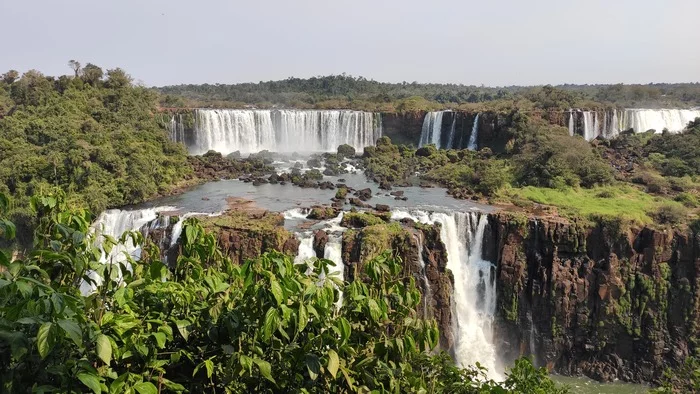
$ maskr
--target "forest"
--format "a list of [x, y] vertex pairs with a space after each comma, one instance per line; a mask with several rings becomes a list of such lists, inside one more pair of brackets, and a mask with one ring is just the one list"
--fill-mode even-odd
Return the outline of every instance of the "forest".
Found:
[[90, 64], [83, 66], [76, 64], [75, 76], [48, 77], [33, 69], [20, 76], [17, 71], [8, 71], [0, 77], [0, 191], [15, 198], [11, 217], [22, 227], [31, 226], [32, 220], [27, 209], [30, 197], [57, 187], [66, 191], [70, 206], [85, 207], [97, 213], [106, 209], [140, 202], [166, 192], [182, 181], [191, 172], [185, 148], [170, 141], [157, 117], [157, 93], [133, 84], [130, 75], [118, 68], [104, 72], [100, 67]]
[[[607, 85], [510, 86], [500, 87], [470, 86], [455, 84], [438, 84], [411, 82], [387, 83], [342, 74], [307, 78], [290, 78], [278, 81], [261, 81], [257, 83], [180, 85], [160, 87], [155, 89], [164, 94], [160, 104], [164, 107], [240, 107], [253, 106], [261, 108], [280, 107], [303, 108], [343, 108], [387, 112], [406, 112], [424, 110], [472, 108], [476, 105], [488, 108], [497, 108], [503, 105], [526, 109], [598, 108], [608, 106], [643, 108], [656, 108], [673, 107], [688, 108], [700, 106], [700, 83], [628, 85], [621, 84]], [[552, 100], [552, 91], [556, 92], [556, 99]]]

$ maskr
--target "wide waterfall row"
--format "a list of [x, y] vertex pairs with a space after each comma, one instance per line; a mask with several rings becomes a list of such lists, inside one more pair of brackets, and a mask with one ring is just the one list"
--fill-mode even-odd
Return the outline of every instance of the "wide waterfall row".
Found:
[[440, 223], [440, 237], [446, 247], [448, 258], [447, 267], [454, 275], [453, 313], [452, 330], [454, 337], [453, 357], [460, 366], [474, 365], [477, 361], [488, 369], [489, 378], [499, 380], [501, 368], [492, 335], [492, 327], [496, 306], [495, 268], [493, 264], [483, 259], [483, 244], [484, 232], [487, 225], [487, 215], [474, 212], [430, 213], [418, 210], [409, 212], [395, 209], [392, 213], [392, 219], [409, 218], [417, 222], [428, 224]]
[[[429, 144], [433, 144], [439, 149], [461, 149], [466, 148], [470, 150], [478, 150], [479, 113], [472, 119], [469, 128], [466, 127], [468, 115], [450, 111], [435, 111], [426, 113], [423, 123], [419, 143], [419, 148]], [[468, 141], [465, 145], [465, 135], [468, 135]]]
[[222, 110], [199, 109], [195, 111], [194, 129], [188, 137], [185, 132], [180, 133], [181, 125], [175, 118], [169, 127], [171, 136], [175, 141], [184, 143], [192, 154], [203, 154], [212, 149], [225, 154], [237, 151], [244, 153], [253, 153], [265, 150], [277, 152], [318, 152], [335, 151], [340, 144], [352, 145], [358, 151], [362, 151], [367, 146], [372, 146], [382, 134], [381, 118], [380, 114], [359, 111], [341, 110]]
[[589, 141], [598, 137], [609, 138], [614, 138], [622, 131], [633, 129], [636, 134], [654, 130], [659, 134], [665, 130], [672, 133], [680, 133], [687, 127], [688, 123], [700, 117], [700, 109], [689, 110], [685, 109], [625, 109], [623, 110], [589, 111], [572, 110], [569, 114], [568, 125], [570, 135], [579, 134]]

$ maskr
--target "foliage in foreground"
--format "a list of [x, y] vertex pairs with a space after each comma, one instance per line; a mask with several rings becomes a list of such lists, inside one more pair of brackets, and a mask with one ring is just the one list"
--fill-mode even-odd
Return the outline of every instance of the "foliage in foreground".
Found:
[[651, 392], [655, 394], [692, 393], [700, 392], [700, 360], [693, 357], [688, 357], [682, 366], [675, 370], [667, 369], [662, 377], [660, 386]]
[[[446, 354], [428, 355], [437, 346], [438, 334], [435, 322], [418, 319], [415, 309], [421, 298], [412, 278], [406, 276], [400, 263], [385, 254], [365, 265], [366, 280], [343, 285], [332, 272], [332, 261], [316, 260], [306, 265], [294, 265], [290, 257], [276, 253], [265, 254], [240, 266], [233, 265], [216, 246], [215, 238], [190, 219], [185, 225], [182, 238], [182, 254], [171, 269], [159, 260], [159, 250], [136, 233], [123, 235], [121, 242], [129, 238], [142, 246], [142, 260], [110, 258], [111, 264], [99, 264], [100, 250], [94, 246], [89, 231], [89, 214], [84, 211], [67, 211], [63, 202], [54, 198], [33, 199], [40, 218], [35, 250], [23, 260], [12, 260], [0, 251], [0, 384], [3, 392], [96, 392], [149, 394], [159, 392], [339, 392], [560, 393], [542, 369], [535, 369], [527, 359], [518, 361], [505, 382], [499, 384], [485, 379], [483, 369], [458, 369]], [[91, 269], [104, 278], [89, 296], [81, 295], [77, 287], [86, 280]], [[0, 221], [0, 235], [12, 237], [12, 223]], [[107, 253], [118, 241], [108, 238], [104, 246]]]

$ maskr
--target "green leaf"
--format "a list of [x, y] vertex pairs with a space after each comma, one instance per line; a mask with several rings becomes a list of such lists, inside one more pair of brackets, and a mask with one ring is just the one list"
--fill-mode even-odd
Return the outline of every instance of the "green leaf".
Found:
[[321, 365], [319, 360], [317, 356], [313, 354], [307, 354], [305, 358], [305, 362], [309, 375], [312, 380], [316, 380], [320, 372]]
[[122, 389], [126, 381], [129, 376], [128, 372], [121, 375], [115, 380], [112, 382], [109, 388], [110, 393], [115, 394], [122, 393], [123, 391]]
[[101, 394], [101, 388], [100, 379], [96, 375], [88, 373], [78, 373], [77, 376], [80, 381], [86, 386], [92, 390], [96, 394]]
[[369, 299], [368, 304], [369, 312], [371, 317], [375, 322], [379, 322], [380, 319], [382, 314], [380, 307], [374, 299]]
[[75, 321], [64, 319], [57, 322], [58, 324], [74, 343], [79, 347], [83, 347], [82, 338], [82, 331], [79, 325]]
[[178, 320], [175, 322], [178, 330], [182, 337], [187, 341], [188, 339], [189, 333], [187, 327], [191, 324], [189, 321], [185, 320]]
[[240, 354], [239, 359], [240, 364], [243, 369], [248, 371], [248, 373], [252, 373], [253, 359], [243, 354]]
[[277, 329], [279, 318], [277, 310], [271, 307], [266, 313], [263, 328], [263, 339], [265, 340], [269, 339], [272, 335]]
[[265, 378], [274, 383], [275, 383], [275, 381], [272, 376], [271, 371], [271, 364], [268, 362], [258, 358], [253, 358], [253, 362], [257, 365], [260, 372]]
[[169, 390], [175, 392], [183, 392], [186, 390], [184, 386], [164, 378], [161, 379], [161, 380], [165, 387]]
[[97, 355], [106, 365], [110, 364], [112, 356], [112, 349], [111, 344], [108, 337], [103, 334], [97, 335], [96, 343], [96, 347]]
[[160, 332], [156, 332], [156, 333], [151, 334], [155, 339], [157, 345], [159, 349], [163, 349], [165, 347], [166, 341], [166, 337], [165, 333]]
[[284, 297], [282, 289], [279, 283], [273, 278], [272, 280], [271, 278], [271, 291], [273, 295], [277, 302], [278, 306], [283, 304], [285, 300], [284, 301]]
[[331, 348], [328, 352], [328, 364], [327, 369], [330, 374], [335, 378], [339, 367], [339, 358], [337, 353], [332, 349]]
[[298, 312], [298, 323], [297, 332], [301, 332], [306, 326], [308, 322], [309, 316], [308, 318], [308, 313], [306, 307], [302, 304], [300, 304]]
[[340, 331], [341, 333], [341, 337], [343, 341], [347, 341], [349, 339], [351, 332], [351, 328], [350, 324], [346, 318], [342, 317], [341, 317], [338, 322]]
[[207, 376], [209, 379], [213, 375], [214, 369], [214, 365], [212, 360], [210, 359], [209, 359], [204, 362], [205, 367], [207, 371]]
[[37, 347], [40, 355], [42, 359], [46, 357], [52, 349], [55, 343], [55, 336], [52, 323], [48, 322], [42, 325], [39, 329], [37, 335]]
[[136, 384], [132, 387], [140, 394], [158, 394], [158, 390], [157, 390], [156, 386], [149, 382], [141, 382]]

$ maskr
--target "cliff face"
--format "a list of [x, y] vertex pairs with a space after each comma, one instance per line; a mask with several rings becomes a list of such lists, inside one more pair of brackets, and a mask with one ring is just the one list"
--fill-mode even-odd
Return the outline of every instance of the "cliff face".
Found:
[[254, 258], [267, 251], [277, 251], [296, 256], [299, 242], [292, 233], [283, 228], [284, 219], [281, 214], [261, 210], [255, 211], [241, 211], [231, 210], [220, 216], [201, 219], [203, 226], [216, 235], [218, 243], [224, 252], [231, 258], [234, 263], [240, 264], [249, 259]]
[[[465, 149], [468, 145], [469, 140], [474, 129], [474, 122], [478, 119], [478, 128], [477, 149], [488, 147], [494, 151], [499, 152], [504, 150], [507, 142], [511, 137], [509, 133], [509, 128], [512, 124], [512, 115], [506, 115], [493, 112], [485, 112], [481, 113], [460, 111], [445, 112], [442, 119], [440, 145], [448, 148], [450, 135], [454, 125], [454, 133], [451, 148], [456, 149]], [[426, 112], [401, 114], [391, 113], [382, 113], [382, 121], [383, 135], [387, 136], [396, 144], [402, 144], [418, 146]]]
[[500, 213], [489, 216], [489, 230], [486, 236], [486, 257], [496, 262], [498, 303], [494, 337], [498, 339], [506, 362], [519, 356], [533, 354], [537, 363], [563, 374], [582, 374], [601, 380], [651, 381], [657, 379], [666, 367], [679, 365], [688, 354], [694, 354], [699, 325], [700, 289], [700, 237], [690, 231], [656, 230], [645, 228], [640, 230], [620, 231], [613, 224], [585, 230], [572, 223], [555, 219], [516, 219], [511, 215]]

